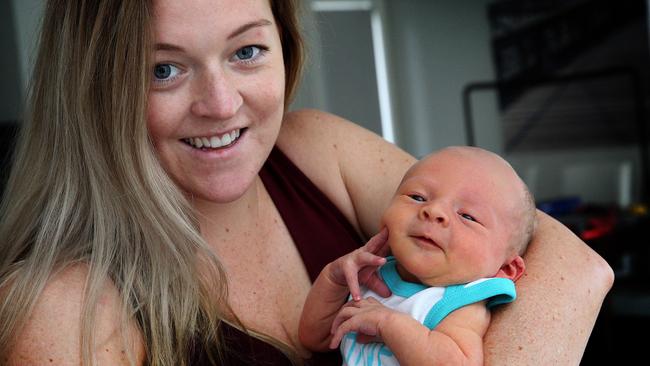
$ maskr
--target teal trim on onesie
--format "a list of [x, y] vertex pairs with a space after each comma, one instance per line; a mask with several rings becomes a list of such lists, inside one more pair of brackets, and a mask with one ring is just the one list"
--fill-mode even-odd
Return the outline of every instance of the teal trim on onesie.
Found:
[[421, 284], [404, 281], [399, 275], [396, 268], [397, 262], [393, 256], [389, 256], [386, 263], [379, 269], [382, 278], [393, 294], [406, 298], [410, 297], [421, 291], [426, 290], [428, 286]]
[[509, 279], [503, 278], [488, 278], [465, 284], [448, 286], [445, 290], [443, 297], [432, 307], [427, 315], [423, 324], [429, 329], [433, 329], [451, 312], [464, 306], [488, 299], [486, 307], [491, 308], [498, 305], [514, 301], [516, 297], [514, 282]]
[[[386, 262], [379, 270], [381, 277], [392, 292], [392, 296], [383, 298], [369, 289], [362, 287], [362, 297], [373, 297], [386, 306], [409, 315], [429, 329], [435, 328], [444, 318], [457, 309], [470, 304], [486, 300], [488, 308], [515, 300], [516, 295], [514, 284], [511, 280], [500, 278], [484, 278], [465, 284], [442, 287], [429, 287], [423, 284], [404, 281], [399, 275], [396, 268], [397, 263], [394, 257], [388, 257]], [[344, 336], [340, 347], [343, 360], [345, 365], [382, 366], [394, 366], [399, 364], [391, 350], [384, 343], [375, 343], [361, 344], [356, 342], [356, 333], [349, 333]]]
[[[431, 308], [425, 320], [424, 324], [428, 329], [432, 329], [450, 313], [455, 310], [461, 307], [488, 299], [487, 306], [489, 308], [514, 301], [516, 297], [514, 282], [509, 279], [501, 278], [485, 278], [467, 284], [451, 285], [445, 288], [443, 297]], [[386, 263], [379, 270], [382, 278], [394, 295], [408, 298], [428, 288], [426, 285], [404, 281], [399, 275], [396, 269], [397, 262], [393, 256], [389, 256]]]

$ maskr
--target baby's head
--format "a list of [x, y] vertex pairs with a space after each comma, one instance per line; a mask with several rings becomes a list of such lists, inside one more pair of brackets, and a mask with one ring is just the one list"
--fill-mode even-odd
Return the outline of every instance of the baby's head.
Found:
[[517, 280], [524, 271], [523, 254], [534, 232], [536, 210], [533, 198], [526, 186], [509, 164], [499, 156], [483, 149], [471, 147], [449, 147], [428, 155], [415, 164], [405, 175], [389, 207], [384, 214], [382, 221], [389, 231], [389, 245], [399, 264], [397, 269], [405, 279], [437, 286], [469, 282], [478, 278], [499, 276]]

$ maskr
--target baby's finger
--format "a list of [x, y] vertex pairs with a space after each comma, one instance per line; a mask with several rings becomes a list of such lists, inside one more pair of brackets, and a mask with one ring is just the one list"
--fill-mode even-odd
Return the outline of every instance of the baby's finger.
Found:
[[362, 251], [355, 254], [354, 259], [358, 268], [362, 268], [368, 266], [380, 266], [386, 263], [386, 258], [377, 255], [369, 252]]
[[378, 276], [376, 272], [374, 272], [363, 281], [366, 287], [379, 295], [383, 297], [388, 297], [391, 295], [391, 291], [382, 279]]
[[330, 331], [333, 334], [340, 325], [340, 324], [344, 322], [355, 314], [358, 310], [358, 306], [359, 302], [351, 301], [344, 305], [335, 317], [332, 323]]
[[347, 265], [343, 270], [346, 281], [351, 295], [353, 300], [358, 301], [361, 299], [361, 294], [358, 279], [358, 273], [356, 268], [352, 268]]
[[335, 332], [330, 342], [329, 347], [330, 349], [334, 349], [338, 348], [342, 339], [344, 335], [345, 334], [340, 334], [339, 332]]
[[388, 238], [388, 231], [384, 226], [380, 232], [375, 235], [369, 240], [365, 246], [366, 250], [369, 252], [376, 254], [387, 247], [386, 245]]
[[329, 349], [334, 349], [338, 347], [339, 346], [342, 339], [348, 332], [346, 329], [350, 328], [348, 327], [342, 327], [342, 325], [347, 324], [347, 321], [343, 323], [333, 332], [333, 334], [329, 347], [331, 348]]
[[339, 325], [334, 332], [332, 339], [330, 343], [330, 348], [336, 348], [340, 343], [343, 337], [348, 333], [357, 331], [357, 336], [359, 335], [358, 331], [359, 325], [359, 321], [354, 317], [348, 319], [344, 322]]

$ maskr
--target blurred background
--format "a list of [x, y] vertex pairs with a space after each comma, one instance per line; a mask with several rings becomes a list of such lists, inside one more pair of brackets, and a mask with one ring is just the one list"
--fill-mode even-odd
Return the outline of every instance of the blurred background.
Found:
[[[318, 108], [338, 114], [372, 130], [418, 157], [448, 145], [476, 145], [499, 153], [513, 165], [535, 195], [538, 207], [567, 225], [610, 263], [616, 274], [616, 282], [605, 302], [585, 352], [582, 365], [641, 359], [645, 337], [630, 337], [632, 327], [650, 327], [650, 247], [648, 122], [650, 93], [649, 0], [304, 0], [303, 22], [309, 53], [306, 73], [297, 97], [291, 108]], [[0, 0], [0, 165], [0, 190], [7, 174], [13, 138], [21, 120], [26, 87], [32, 64], [43, 0]]]

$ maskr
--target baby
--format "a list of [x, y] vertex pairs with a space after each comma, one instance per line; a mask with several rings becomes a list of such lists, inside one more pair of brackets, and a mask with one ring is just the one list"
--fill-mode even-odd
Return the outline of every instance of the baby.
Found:
[[[497, 155], [482, 149], [469, 147], [449, 147], [425, 157], [407, 171], [382, 219], [383, 230], [364, 246], [328, 264], [316, 280], [306, 300], [300, 324], [300, 340], [309, 350], [322, 351], [340, 346], [345, 365], [366, 365], [483, 364], [483, 337], [489, 325], [491, 307], [512, 301], [516, 297], [514, 283], [523, 274], [525, 267], [522, 257], [535, 228], [535, 203], [526, 186], [509, 164]], [[384, 258], [388, 243], [392, 257]], [[344, 303], [349, 294], [352, 300]]]

